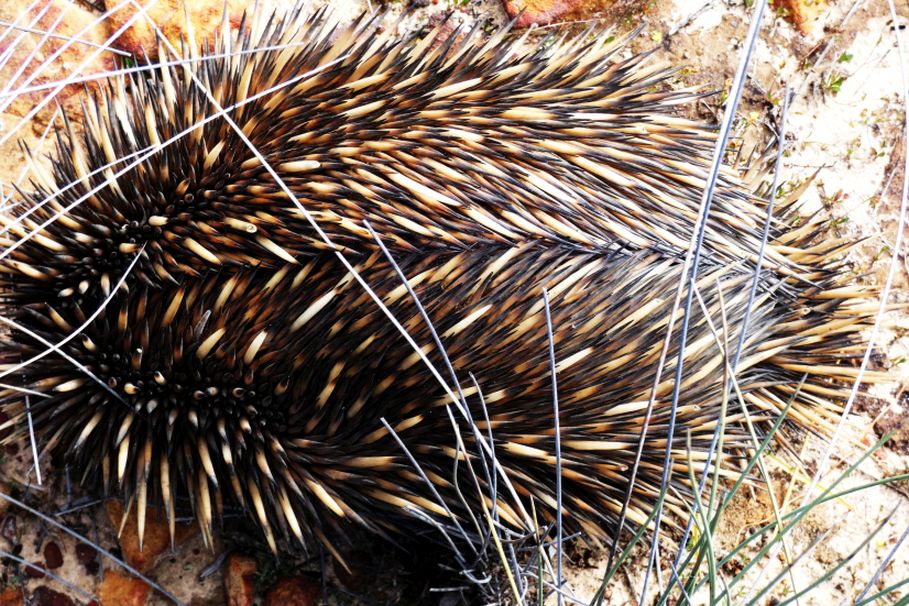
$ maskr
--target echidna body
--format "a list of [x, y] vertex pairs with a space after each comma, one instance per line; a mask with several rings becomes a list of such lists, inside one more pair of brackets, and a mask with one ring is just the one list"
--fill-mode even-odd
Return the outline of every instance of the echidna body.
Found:
[[[5, 378], [47, 397], [29, 399], [29, 410], [43, 446], [62, 455], [87, 478], [135, 499], [142, 520], [149, 500], [163, 500], [172, 520], [175, 495], [187, 492], [206, 533], [223, 498], [246, 506], [274, 548], [277, 532], [325, 543], [354, 523], [388, 535], [417, 518], [455, 526], [474, 515], [463, 501], [466, 452], [454, 440], [465, 418], [450, 414], [448, 397], [419, 356], [330, 251], [337, 245], [435, 367], [446, 364], [423, 317], [364, 221], [380, 234], [426, 310], [457, 375], [477, 377], [462, 390], [476, 427], [492, 434], [491, 446], [519, 496], [551, 520], [555, 514], [555, 438], [543, 288], [550, 293], [559, 395], [565, 522], [595, 541], [609, 535], [619, 517], [683, 262], [682, 257], [695, 222], [714, 138], [704, 126], [671, 116], [670, 106], [693, 98], [690, 93], [659, 92], [671, 72], [643, 67], [641, 56], [617, 58], [621, 44], [578, 36], [526, 53], [497, 36], [488, 41], [401, 40], [378, 33], [371, 17], [339, 30], [298, 13], [241, 30], [239, 54], [150, 71], [147, 79], [115, 79], [87, 113], [86, 135], [62, 141], [52, 174], [36, 173], [35, 188], [3, 228], [10, 240], [2, 255], [7, 313], [17, 326], [2, 352]], [[839, 365], [859, 348], [865, 292], [845, 288], [833, 260], [843, 242], [816, 242], [817, 226], [808, 222], [795, 229], [776, 218], [735, 382], [758, 427], [788, 406], [792, 422], [824, 432], [851, 368]], [[689, 463], [704, 472], [705, 454], [728, 398], [729, 449], [747, 446], [739, 401], [726, 395], [728, 357], [747, 310], [764, 208], [730, 173], [722, 178], [708, 223], [675, 426], [670, 498], [678, 504], [687, 491]], [[670, 412], [675, 345], [669, 351], [628, 516], [643, 524], [660, 485]], [[1, 402], [16, 424], [26, 413], [22, 393], [7, 389]], [[528, 519], [511, 500], [496, 503], [506, 523], [522, 527]], [[199, 82], [245, 133], [242, 138], [219, 116]], [[282, 181], [279, 185], [244, 140], [248, 139]], [[426, 477], [416, 471], [397, 440], [415, 457]], [[307, 209], [327, 238], [318, 234], [300, 209]]]
[[[266, 532], [278, 526], [299, 535], [357, 522], [380, 530], [406, 526], [405, 506], [432, 516], [445, 516], [380, 419], [385, 419], [429, 473], [452, 510], [459, 504], [448, 476], [457, 446], [443, 408], [451, 402], [414, 352], [353, 279], [333, 261], [318, 259], [276, 270], [246, 270], [159, 289], [144, 287], [115, 298], [108, 310], [65, 347], [66, 354], [88, 366], [103, 384], [96, 383], [67, 361], [56, 358], [22, 368], [25, 384], [50, 396], [30, 403], [33, 422], [86, 476], [124, 487], [128, 494], [161, 495], [171, 508], [174, 490], [186, 481], [206, 526], [210, 521], [213, 490], [256, 511]], [[530, 247], [406, 257], [402, 267], [437, 330], [457, 374], [474, 373], [488, 410], [489, 428], [473, 387], [464, 387], [479, 428], [492, 430], [497, 457], [521, 495], [536, 499], [541, 512], [554, 506], [554, 442], [546, 323], [540, 291], [550, 290], [562, 420], [561, 445], [567, 523], [597, 540], [614, 524], [622, 503], [672, 301], [668, 294], [680, 278], [681, 264], [653, 253], [600, 255]], [[746, 338], [738, 383], [756, 422], [777, 416], [791, 397], [803, 364], [830, 365], [853, 338], [852, 325], [813, 344], [805, 335], [844, 308], [844, 296], [799, 300], [778, 283], [761, 291]], [[692, 311], [674, 458], [686, 461], [686, 442], [700, 466], [715, 429], [724, 386], [723, 345], [736, 342], [751, 285], [751, 275], [740, 267], [717, 265], [705, 270], [699, 286], [706, 308]], [[357, 268], [419, 345], [432, 343], [431, 334], [392, 267], [374, 255]], [[657, 494], [672, 384], [666, 380], [657, 393], [658, 403], [630, 517], [637, 524], [647, 519], [647, 500]], [[812, 392], [824, 384], [811, 375], [791, 413], [792, 420], [824, 431], [832, 414]], [[61, 342], [90, 310], [38, 314], [30, 321], [44, 342]], [[730, 405], [728, 445], [747, 446], [746, 435], [735, 429], [743, 411]], [[27, 359], [43, 351], [42, 343], [19, 335], [22, 345], [9, 351]], [[674, 488], [686, 493], [687, 471], [672, 474]], [[522, 520], [507, 501], [498, 504], [514, 524]], [[729, 329], [711, 325], [723, 306]], [[428, 355], [439, 368], [444, 364], [438, 351]], [[122, 402], [111, 397], [108, 387], [122, 395]]]
[[[309, 212], [335, 245], [358, 253], [374, 245], [364, 222], [366, 218], [395, 251], [468, 248], [533, 240], [588, 250], [607, 250], [617, 245], [678, 253], [687, 247], [708, 169], [714, 134], [701, 125], [671, 115], [671, 106], [697, 98], [691, 91], [662, 91], [673, 71], [644, 65], [645, 54], [618, 59], [624, 41], [605, 36], [571, 38], [527, 52], [504, 40], [507, 30], [484, 42], [475, 30], [460, 41], [458, 31], [432, 49], [437, 31], [420, 40], [377, 33], [378, 18], [366, 17], [338, 32], [319, 15], [308, 19], [295, 12], [283, 20], [254, 22], [234, 45], [220, 43], [221, 53], [204, 61], [152, 69], [146, 77], [116, 78], [86, 112], [85, 134], [61, 139], [52, 174], [36, 173], [35, 192], [4, 231], [19, 237], [44, 226], [32, 245], [2, 255], [20, 271], [43, 277], [64, 296], [78, 296], [113, 283], [143, 243], [147, 248], [134, 273], [139, 280], [157, 282], [222, 266], [278, 265], [298, 260], [328, 247], [301, 212], [297, 202]], [[754, 257], [759, 247], [760, 211], [751, 200], [723, 178], [716, 194], [706, 239], [706, 256], [725, 260]], [[293, 193], [292, 200], [208, 98], [210, 93]], [[773, 250], [769, 264], [782, 262]]]

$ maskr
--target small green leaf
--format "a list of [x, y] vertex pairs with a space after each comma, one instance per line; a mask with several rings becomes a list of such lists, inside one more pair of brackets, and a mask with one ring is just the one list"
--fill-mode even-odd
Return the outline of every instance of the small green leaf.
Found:
[[846, 76], [844, 75], [832, 75], [826, 84], [825, 89], [832, 94], [835, 95], [839, 93], [843, 83], [845, 82]]

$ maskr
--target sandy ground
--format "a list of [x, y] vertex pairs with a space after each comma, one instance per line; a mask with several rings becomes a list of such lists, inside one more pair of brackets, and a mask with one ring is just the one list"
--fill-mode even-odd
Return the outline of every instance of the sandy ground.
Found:
[[[738, 131], [745, 146], [761, 136], [771, 110], [780, 103], [787, 85], [794, 94], [786, 124], [787, 147], [781, 175], [791, 188], [813, 179], [801, 197], [806, 212], [821, 210], [835, 220], [837, 232], [863, 241], [850, 253], [858, 281], [881, 286], [886, 282], [892, 258], [900, 198], [904, 140], [900, 90], [904, 83], [890, 13], [885, 3], [864, 2], [844, 21], [852, 3], [834, 3], [811, 35], [802, 36], [772, 12], [765, 17], [744, 95]], [[793, 558], [822, 533], [828, 534], [765, 599], [782, 600], [792, 588], [802, 589], [850, 554], [885, 517], [897, 508], [878, 535], [845, 567], [801, 600], [801, 604], [849, 603], [860, 594], [909, 523], [905, 484], [866, 490], [817, 508], [796, 528], [786, 546]], [[901, 430], [892, 444], [883, 448], [842, 486], [852, 486], [909, 470], [905, 437], [909, 422], [909, 365], [909, 318], [903, 310], [888, 313], [875, 339], [878, 353], [871, 366], [888, 370], [891, 382], [862, 388], [829, 472], [819, 485], [832, 481], [885, 431]], [[644, 30], [642, 37], [662, 39], [668, 60], [689, 66], [679, 80], [727, 88], [749, 24], [744, 8], [717, 2], [679, 0]], [[773, 520], [768, 495], [748, 492], [726, 514], [718, 541], [729, 548], [745, 537], [745, 530]], [[798, 505], [806, 478], [786, 461], [771, 458], [775, 492], [784, 511]], [[905, 243], [897, 257], [890, 302], [909, 301], [907, 250]], [[641, 591], [643, 571], [632, 568], [612, 596], [613, 603], [637, 603], [628, 597]], [[901, 547], [877, 588], [909, 577], [909, 547]], [[579, 572], [574, 586], [581, 600], [597, 588], [606, 565], [601, 562], [591, 570]], [[819, 440], [809, 440], [801, 455], [811, 471], [825, 450]], [[781, 564], [776, 560], [761, 574], [751, 576], [755, 586], [776, 576]], [[708, 115], [716, 110], [716, 100], [709, 100], [700, 110]], [[905, 7], [896, 22], [905, 23]], [[750, 590], [736, 596], [746, 600]], [[707, 596], [693, 596], [695, 603]]]
[[[906, 24], [908, 11], [902, 4], [895, 22], [884, 0], [833, 3], [809, 36], [800, 35], [783, 19], [769, 10], [765, 17], [737, 125], [735, 145], [749, 146], [767, 138], [767, 127], [779, 106], [786, 86], [795, 94], [786, 121], [787, 144], [781, 173], [788, 189], [811, 180], [802, 197], [806, 211], [820, 210], [836, 220], [836, 231], [862, 241], [850, 253], [857, 281], [884, 286], [893, 258], [897, 218], [903, 184], [904, 121], [899, 90], [906, 88], [893, 26]], [[824, 538], [764, 600], [783, 600], [795, 588], [805, 587], [851, 553], [890, 511], [895, 511], [879, 533], [840, 570], [799, 604], [850, 603], [863, 589], [909, 524], [906, 484], [867, 490], [819, 507], [788, 537], [787, 553], [794, 558], [822, 534]], [[889, 312], [876, 336], [877, 351], [871, 367], [888, 370], [891, 381], [862, 389], [827, 474], [819, 484], [824, 487], [886, 431], [897, 431], [894, 441], [876, 453], [843, 487], [909, 471], [909, 315], [904, 311]], [[668, 0], [650, 8], [635, 48], [660, 47], [656, 57], [684, 67], [678, 77], [678, 85], [699, 84], [710, 90], [727, 90], [747, 31], [752, 8], [720, 1]], [[192, 542], [167, 561], [157, 573], [181, 599], [207, 595], [207, 603], [221, 603], [218, 574], [199, 584], [197, 572], [215, 557]], [[744, 538], [746, 532], [773, 518], [767, 492], [747, 490], [728, 512], [717, 540], [721, 550]], [[797, 506], [807, 480], [802, 469], [783, 457], [769, 457], [774, 492], [784, 511]], [[569, 584], [579, 601], [586, 602], [599, 585], [606, 563], [593, 555], [575, 563], [569, 570]], [[617, 577], [609, 603], [637, 603], [629, 597], [641, 591], [643, 567], [631, 566]], [[472, 2], [454, 18], [493, 26], [506, 21], [496, 1]], [[909, 261], [905, 244], [895, 260], [889, 301], [909, 304]], [[0, 162], [4, 193], [26, 164], [20, 150], [8, 144]], [[877, 584], [879, 588], [909, 577], [909, 545], [903, 545]], [[3, 470], [5, 483], [27, 483], [29, 452], [9, 453]], [[413, 28], [451, 10], [445, 0], [407, 15], [399, 27]], [[58, 574], [88, 589], [93, 580], [70, 559]], [[812, 438], [801, 449], [806, 470], [813, 471], [825, 445]], [[687, 110], [713, 120], [721, 110], [720, 99], [714, 96]], [[775, 577], [784, 558], [782, 553], [752, 582], [754, 587]], [[20, 131], [33, 148], [44, 127], [38, 124]], [[336, 11], [355, 16], [364, 4], [338, 1]], [[638, 25], [639, 15], [619, 18], [616, 26], [621, 32]], [[34, 541], [24, 540], [23, 558], [34, 560]], [[17, 533], [43, 533], [46, 529], [22, 524]], [[93, 529], [90, 512], [78, 523], [84, 532]], [[100, 525], [98, 538], [111, 540], [111, 529]], [[747, 601], [751, 585], [733, 601]], [[5, 129], [16, 122], [11, 116], [2, 116]], [[909, 69], [908, 50], [902, 66]], [[699, 604], [706, 596], [696, 595], [693, 600]]]

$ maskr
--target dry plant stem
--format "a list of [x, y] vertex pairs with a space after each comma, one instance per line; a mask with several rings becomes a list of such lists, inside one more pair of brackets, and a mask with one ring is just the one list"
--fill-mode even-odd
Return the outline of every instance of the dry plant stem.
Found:
[[[680, 342], [672, 398], [672, 412], [669, 422], [667, 444], [664, 461], [664, 470], [660, 491], [665, 491], [668, 481], [668, 472], [671, 466], [671, 447], [674, 429], [675, 415], [679, 400], [679, 391], [682, 378], [683, 358], [690, 317], [690, 312], [706, 225], [714, 191], [731, 129], [760, 26], [767, 4], [766, 0], [759, 0], [752, 14], [752, 21], [736, 73], [719, 131], [719, 136], [702, 201], [698, 219], [685, 259], [683, 277], [690, 275], [680, 335]], [[675, 317], [684, 287], [684, 281], [680, 280], [667, 331], [667, 336], [658, 368], [649, 406], [654, 402], [662, 371], [663, 362], [675, 324]], [[645, 600], [651, 570], [659, 560], [659, 545], [661, 508], [655, 519], [655, 531], [651, 546], [651, 553], [641, 595], [641, 606]], [[657, 565], [657, 576], [660, 586], [660, 569]], [[643, 447], [643, 435], [640, 443]]]

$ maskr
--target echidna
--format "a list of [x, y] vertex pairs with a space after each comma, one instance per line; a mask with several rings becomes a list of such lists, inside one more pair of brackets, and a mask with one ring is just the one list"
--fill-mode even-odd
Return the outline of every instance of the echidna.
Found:
[[[706, 126], [673, 116], [671, 106], [694, 98], [695, 92], [664, 92], [671, 70], [645, 66], [645, 55], [619, 58], [623, 44], [601, 35], [557, 38], [527, 53], [501, 33], [484, 42], [475, 31], [433, 44], [435, 36], [401, 39], [377, 32], [375, 16], [338, 29], [296, 10], [287, 17], [243, 25], [237, 41], [220, 40], [218, 58], [150, 70], [146, 77], [113, 79], [104, 95], [90, 99], [84, 137], [61, 138], [51, 174], [37, 173], [33, 189], [5, 222], [4, 311], [16, 324], [2, 350], [3, 379], [46, 397], [29, 399], [30, 413], [42, 445], [67, 459], [87, 480], [136, 500], [141, 520], [149, 500], [162, 500], [172, 519], [175, 494], [187, 493], [206, 533], [223, 499], [246, 506], [274, 548], [276, 532], [325, 542], [354, 523], [390, 535], [415, 516], [449, 526], [469, 520], [451, 465], [470, 456], [473, 434], [463, 430], [466, 451], [456, 444], [446, 392], [300, 212], [302, 205], [436, 366], [445, 364], [418, 309], [363, 220], [385, 240], [436, 329], [457, 375], [474, 374], [479, 388], [465, 386], [464, 395], [477, 428], [491, 433], [496, 456], [517, 492], [549, 520], [555, 515], [553, 408], [542, 290], [550, 292], [559, 389], [564, 522], [596, 542], [615, 530], [660, 350], [705, 179], [714, 136]], [[833, 261], [843, 242], [817, 242], [817, 225], [788, 226], [783, 215], [775, 221], [735, 383], [758, 424], [779, 414], [793, 398], [790, 421], [822, 432], [838, 410], [841, 382], [854, 374], [842, 364], [860, 345], [863, 293], [845, 287]], [[764, 206], [729, 172], [721, 179], [707, 227], [697, 306], [691, 310], [671, 478], [676, 503], [687, 491], [689, 462], [702, 469], [725, 395], [726, 346], [737, 341], [760, 245]], [[627, 519], [640, 525], [660, 489], [672, 380], [661, 385]], [[297, 200], [293, 200], [215, 108], [208, 95], [223, 107]], [[6, 390], [0, 402], [14, 424], [23, 420], [26, 402], [20, 390]], [[749, 444], [736, 425], [744, 413], [733, 396], [728, 412], [730, 450]], [[504, 500], [496, 504], [504, 520], [519, 527], [525, 516]], [[417, 459], [423, 478], [397, 440]]]

